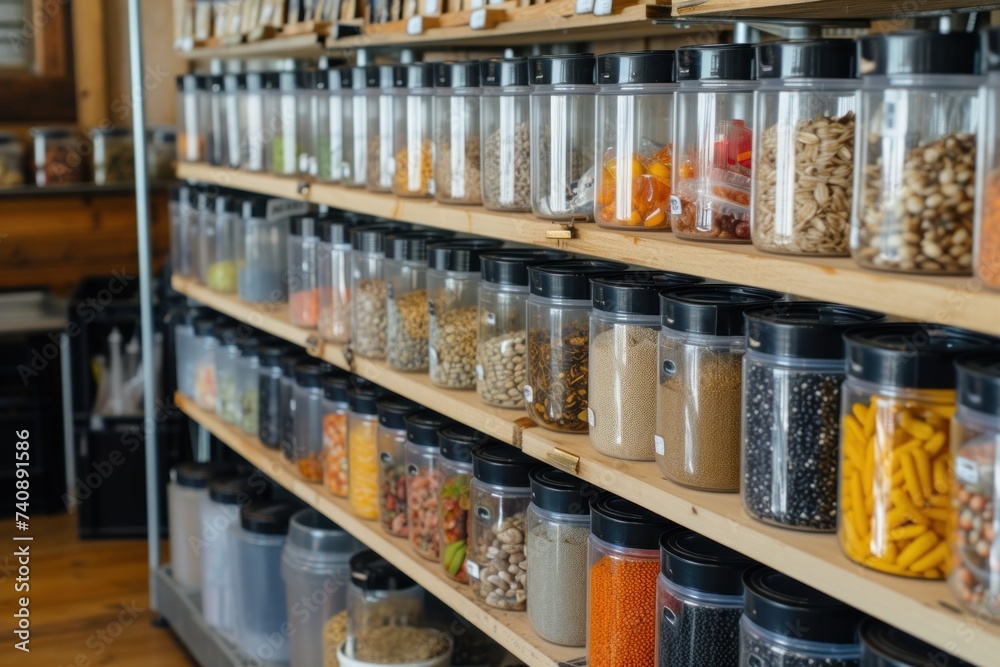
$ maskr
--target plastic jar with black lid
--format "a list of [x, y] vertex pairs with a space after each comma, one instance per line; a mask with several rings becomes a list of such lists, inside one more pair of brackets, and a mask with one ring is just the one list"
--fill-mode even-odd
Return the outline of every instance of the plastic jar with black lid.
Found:
[[383, 530], [391, 535], [399, 537], [408, 537], [407, 513], [405, 445], [407, 437], [407, 417], [421, 409], [420, 405], [407, 399], [396, 396], [390, 396], [379, 400], [378, 405], [377, 467], [378, 471], [378, 518]]
[[302, 349], [295, 348], [280, 357], [279, 362], [282, 373], [279, 383], [279, 425], [278, 444], [285, 459], [290, 462], [295, 462], [295, 406], [296, 366], [309, 358]]
[[[177, 98], [178, 158], [181, 162], [202, 162], [208, 160], [207, 139], [210, 126], [208, 75], [185, 74], [176, 77]], [[44, 181], [38, 185], [46, 185]]]
[[351, 313], [351, 257], [352, 249], [349, 230], [357, 223], [339, 214], [336, 219], [326, 219], [317, 221], [318, 242], [316, 246], [316, 259], [317, 287], [319, 295], [317, 326], [320, 336], [325, 340], [343, 345], [350, 341]]
[[319, 218], [312, 214], [292, 217], [289, 223], [288, 250], [288, 271], [287, 275], [289, 308], [289, 320], [292, 324], [310, 329], [317, 327], [319, 314], [318, 231]]
[[281, 404], [282, 357], [292, 351], [292, 345], [279, 342], [265, 342], [258, 347], [258, 407], [257, 412], [258, 422], [257, 437], [266, 446], [274, 448], [279, 447], [282, 409]]
[[348, 392], [351, 382], [351, 376], [338, 373], [328, 373], [320, 380], [323, 390], [322, 413], [322, 465], [324, 481], [327, 490], [336, 496], [343, 498], [348, 497], [348, 451], [347, 414], [349, 409]]
[[442, 429], [438, 434], [439, 452], [439, 462], [442, 478], [440, 495], [441, 561], [446, 574], [459, 582], [468, 582], [468, 575], [466, 566], [468, 547], [468, 536], [470, 497], [470, 487], [473, 476], [472, 449], [491, 440], [488, 436], [468, 426], [457, 424]]
[[454, 423], [451, 419], [429, 410], [421, 410], [405, 416], [406, 440], [405, 446], [407, 523], [410, 543], [416, 553], [425, 559], [436, 561], [440, 560], [440, 522], [439, 499], [442, 477], [439, 461], [439, 432]]
[[[345, 122], [351, 111], [352, 102], [353, 68], [349, 67], [331, 68], [326, 72], [327, 80], [327, 103], [320, 102], [320, 115], [321, 121], [317, 126], [316, 142], [317, 146], [317, 180], [338, 183], [342, 181], [344, 170], [344, 149], [346, 141], [350, 140], [351, 124]], [[322, 122], [324, 112], [326, 123]]]
[[393, 112], [397, 125], [394, 131], [395, 173], [393, 191], [396, 195], [410, 197], [428, 197], [434, 195], [433, 164], [433, 106], [436, 63], [422, 62], [405, 65], [405, 87], [395, 87], [394, 92], [396, 99], [393, 106], [403, 106], [403, 113]]
[[434, 103], [434, 167], [435, 199], [441, 203], [475, 204], [481, 203], [480, 93], [479, 61], [445, 62], [437, 64]]
[[531, 211], [531, 160], [529, 67], [527, 58], [484, 59], [480, 64], [480, 80], [482, 84], [480, 142], [482, 149], [482, 201], [487, 210], [514, 211]]
[[365, 187], [368, 171], [369, 144], [375, 138], [370, 135], [370, 128], [377, 128], [379, 107], [378, 103], [380, 80], [379, 65], [357, 66], [352, 69], [352, 79], [351, 110], [348, 115], [345, 108], [344, 165], [341, 181], [343, 185], [351, 187]]
[[860, 667], [972, 667], [972, 665], [874, 618], [867, 618], [860, 625], [861, 653]]
[[379, 85], [377, 97], [370, 98], [368, 104], [376, 106], [376, 113], [372, 114], [369, 107], [368, 148], [366, 186], [368, 190], [379, 192], [390, 192], [394, 185], [396, 165], [394, 150], [395, 144], [394, 135], [396, 127], [401, 123], [400, 115], [405, 114], [405, 107], [396, 103], [395, 89], [405, 87], [405, 66], [397, 65], [382, 65], [378, 67]]
[[383, 394], [379, 389], [373, 386], [360, 386], [356, 385], [348, 390], [349, 411], [348, 416], [348, 474], [349, 478], [348, 491], [348, 498], [353, 511], [361, 518], [373, 520], [378, 518], [378, 403]]
[[322, 482], [322, 404], [323, 396], [322, 379], [326, 370], [320, 361], [305, 361], [296, 365], [294, 397], [295, 409], [295, 450], [294, 461], [299, 474], [309, 482]]
[[351, 334], [352, 350], [363, 357], [377, 359], [385, 358], [386, 332], [387, 285], [384, 276], [384, 266], [386, 237], [394, 233], [409, 231], [410, 225], [406, 223], [381, 222], [377, 224], [358, 226], [351, 229], [351, 294], [352, 322]]
[[[277, 72], [247, 72], [246, 76], [245, 106], [246, 112], [245, 149], [242, 153], [242, 168], [254, 172], [269, 172], [272, 167], [272, 145], [275, 131], [274, 124], [278, 114], [278, 87], [279, 81]], [[181, 146], [179, 142], [179, 155]]]

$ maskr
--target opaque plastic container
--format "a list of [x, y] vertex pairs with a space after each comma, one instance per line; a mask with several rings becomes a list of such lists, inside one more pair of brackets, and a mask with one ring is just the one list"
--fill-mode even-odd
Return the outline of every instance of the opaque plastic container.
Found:
[[200, 513], [202, 500], [207, 496], [207, 489], [210, 479], [232, 473], [232, 467], [208, 463], [185, 462], [177, 465], [171, 470], [170, 481], [167, 487], [168, 520], [171, 574], [178, 585], [190, 592], [199, 591], [201, 584], [201, 551], [196, 547], [201, 535], [201, 518]]
[[351, 576], [347, 599], [348, 618], [347, 639], [344, 646], [344, 653], [349, 657], [353, 657], [356, 645], [372, 630], [385, 626], [420, 626], [424, 617], [424, 591], [412, 580], [373, 551], [362, 551], [350, 559]]

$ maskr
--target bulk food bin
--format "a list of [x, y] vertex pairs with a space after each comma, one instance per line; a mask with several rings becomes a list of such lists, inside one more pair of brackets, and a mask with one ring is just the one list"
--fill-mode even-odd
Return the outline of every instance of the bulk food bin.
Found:
[[404, 398], [390, 396], [381, 399], [378, 403], [377, 455], [378, 477], [378, 519], [383, 530], [391, 535], [398, 537], [408, 537], [407, 513], [405, 445], [407, 436], [406, 418], [422, 408], [419, 404]]
[[170, 480], [167, 487], [167, 504], [171, 574], [179, 586], [190, 592], [198, 592], [201, 584], [201, 550], [196, 547], [201, 535], [201, 502], [207, 495], [208, 483], [215, 478], [232, 474], [233, 468], [227, 465], [211, 463], [185, 462], [177, 465], [170, 471]]
[[527, 58], [484, 59], [480, 66], [480, 78], [482, 86], [480, 137], [482, 149], [482, 202], [487, 209], [514, 212], [531, 210], [530, 76]]

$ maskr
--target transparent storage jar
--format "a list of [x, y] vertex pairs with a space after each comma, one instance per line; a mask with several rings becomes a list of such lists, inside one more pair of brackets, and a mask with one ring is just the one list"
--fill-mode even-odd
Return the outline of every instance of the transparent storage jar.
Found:
[[859, 67], [864, 73], [859, 99], [860, 123], [851, 236], [851, 256], [865, 268], [924, 274], [971, 274], [976, 163], [976, 137], [979, 129], [980, 41], [979, 35], [959, 32], [945, 34], [910, 32], [864, 36], [858, 39]]
[[395, 370], [407, 372], [426, 371], [428, 367], [428, 351], [429, 311], [426, 276], [427, 266], [428, 244], [449, 239], [453, 234], [443, 231], [430, 230], [405, 232], [388, 237], [386, 244], [385, 275], [387, 296], [386, 309], [386, 355], [389, 365]]
[[956, 398], [954, 361], [961, 354], [995, 345], [994, 338], [932, 324], [895, 323], [856, 328], [845, 334], [848, 376], [842, 388], [838, 533], [842, 549], [851, 560], [882, 572], [925, 579], [943, 579], [949, 570], [948, 523], [952, 514], [951, 501], [953, 456], [949, 446]]
[[345, 114], [344, 169], [341, 180], [342, 184], [349, 187], [364, 187], [367, 181], [369, 145], [374, 138], [369, 135], [370, 129], [377, 126], [379, 108], [378, 102], [380, 78], [379, 66], [353, 67], [352, 78], [353, 90], [350, 96], [351, 108], [350, 112]]
[[87, 175], [87, 165], [82, 152], [80, 140], [74, 128], [45, 128], [35, 127], [29, 129], [33, 149], [31, 155], [30, 170], [34, 175], [34, 184], [40, 187], [79, 183], [86, 181]]
[[171, 574], [180, 587], [190, 592], [198, 591], [201, 584], [201, 550], [194, 547], [201, 536], [200, 505], [202, 500], [207, 494], [207, 487], [213, 473], [212, 465], [189, 462], [179, 464], [171, 470], [170, 481], [167, 487], [168, 521]]
[[660, 574], [657, 581], [656, 636], [657, 665], [685, 667], [708, 665], [715, 667], [739, 667], [739, 627], [744, 605], [742, 575], [753, 564], [752, 560], [692, 531], [678, 530], [663, 535], [660, 540]]
[[476, 383], [476, 346], [480, 273], [480, 256], [484, 253], [502, 246], [503, 242], [495, 239], [478, 238], [438, 243], [431, 246], [428, 257], [427, 290], [429, 301], [429, 374], [432, 383], [437, 386], [454, 389], [473, 389]]
[[134, 140], [131, 128], [115, 127], [98, 127], [90, 129], [89, 134], [92, 144], [92, 167], [94, 183], [100, 185], [119, 183], [130, 183], [135, 180], [134, 157]]
[[269, 200], [261, 197], [255, 197], [243, 201], [242, 217], [237, 219], [235, 227], [237, 278], [238, 293], [241, 300], [257, 303], [280, 303], [287, 300], [287, 287], [286, 278], [288, 257], [287, 253], [288, 219], [269, 217]]
[[537, 634], [547, 641], [566, 646], [586, 646], [587, 575], [588, 571], [587, 548], [590, 531], [590, 509], [585, 494], [589, 489], [583, 481], [565, 472], [541, 465], [530, 472], [531, 500], [526, 512], [525, 555], [526, 570], [527, 610], [530, 623]]
[[327, 70], [327, 97], [325, 103], [321, 101], [319, 109], [319, 124], [316, 128], [317, 158], [317, 169], [316, 178], [321, 181], [338, 183], [342, 180], [344, 169], [344, 154], [345, 142], [351, 139], [351, 124], [344, 119], [350, 118], [352, 102], [352, 67], [344, 67]]
[[196, 254], [197, 260], [196, 274], [199, 284], [208, 285], [208, 269], [215, 256], [216, 250], [216, 188], [209, 189], [206, 185], [198, 194], [197, 204], [198, 214], [197, 250]]
[[405, 112], [403, 105], [397, 105], [394, 93], [397, 87], [403, 88], [406, 83], [404, 66], [383, 65], [378, 67], [379, 73], [379, 87], [377, 95], [369, 98], [368, 105], [374, 105], [376, 112], [371, 113], [373, 107], [369, 107], [368, 147], [366, 182], [367, 189], [376, 192], [392, 192], [396, 165], [394, 151], [395, 143], [394, 136], [395, 128], [402, 123], [402, 116]]
[[769, 252], [817, 256], [841, 256], [849, 254], [850, 214], [853, 198], [856, 94], [857, 88], [855, 42], [846, 38], [765, 43], [758, 46], [760, 87], [756, 94], [754, 126], [762, 133], [753, 144], [753, 173], [751, 189], [751, 240], [756, 247]]
[[348, 416], [348, 450], [349, 492], [348, 497], [351, 507], [355, 514], [364, 519], [374, 520], [378, 518], [379, 477], [378, 466], [378, 404], [379, 395], [374, 389], [367, 387], [354, 387], [348, 390], [349, 409]]
[[378, 519], [383, 530], [389, 534], [398, 537], [408, 537], [407, 512], [405, 447], [406, 437], [406, 417], [418, 411], [421, 406], [409, 400], [389, 395], [378, 402], [378, 419], [379, 423], [377, 436], [378, 480]]
[[473, 476], [472, 449], [489, 439], [483, 434], [465, 425], [453, 425], [439, 431], [439, 463], [442, 477], [439, 502], [440, 512], [441, 538], [440, 545], [442, 567], [449, 578], [463, 583], [468, 582], [466, 559], [468, 552], [470, 487]]
[[971, 663], [966, 662], [946, 653], [938, 648], [873, 618], [867, 618], [861, 623], [860, 630], [861, 650], [860, 667], [908, 667], [912, 665], [933, 665], [941, 667], [972, 667]]
[[273, 449], [279, 448], [281, 425], [281, 381], [282, 377], [281, 358], [292, 349], [287, 345], [276, 343], [266, 343], [258, 347], [258, 405], [257, 409], [258, 423], [257, 435], [262, 444]]
[[5, 132], [0, 132], [0, 187], [6, 187], [24, 184], [23, 148], [21, 143], [13, 133]]
[[309, 139], [305, 134], [308, 130], [308, 106], [305, 101], [306, 93], [314, 84], [314, 73], [302, 71], [287, 71], [278, 73], [277, 113], [275, 130], [272, 140], [272, 172], [281, 175], [294, 175], [307, 172], [300, 171], [300, 155], [305, 153]]
[[270, 172], [272, 167], [272, 144], [276, 133], [280, 126], [280, 115], [278, 111], [278, 87], [279, 81], [277, 72], [247, 72], [246, 76], [246, 90], [244, 94], [244, 104], [246, 111], [246, 124], [244, 142], [241, 143], [241, 168], [254, 172]]
[[294, 325], [311, 329], [318, 325], [320, 297], [317, 248], [319, 240], [318, 233], [318, 218], [314, 215], [291, 217], [289, 224], [288, 251], [288, 281], [289, 321]]
[[404, 448], [406, 472], [406, 500], [409, 541], [415, 552], [423, 558], [436, 562], [441, 558], [440, 541], [441, 537], [439, 499], [443, 476], [439, 462], [439, 431], [452, 424], [451, 420], [430, 410], [422, 410], [406, 416], [406, 442]]
[[743, 359], [740, 498], [749, 515], [766, 523], [806, 531], [832, 532], [836, 529], [840, 423], [841, 385], [846, 376], [843, 334], [847, 328], [883, 320], [882, 314], [824, 302], [782, 303], [780, 310], [768, 305], [745, 312], [746, 353]]
[[659, 382], [656, 398], [655, 458], [662, 474], [671, 481], [701, 490], [735, 492], [740, 488], [741, 402], [742, 392], [742, 358], [745, 350], [744, 312], [755, 306], [767, 306], [781, 299], [783, 295], [765, 290], [734, 285], [704, 285], [670, 288], [661, 294], [661, 325], [657, 363]]
[[238, 424], [243, 432], [249, 436], [256, 437], [259, 429], [259, 357], [258, 353], [259, 341], [255, 338], [245, 338], [240, 340], [240, 353], [237, 381], [237, 392], [240, 418]]
[[665, 532], [676, 529], [676, 525], [643, 508], [610, 493], [604, 492], [591, 497], [591, 533], [588, 539], [587, 657], [589, 665], [609, 667], [615, 665], [654, 665], [656, 655], [657, 579], [660, 572], [659, 539]]
[[606, 54], [598, 57], [597, 80], [599, 85], [596, 113], [597, 139], [596, 149], [594, 218], [600, 226], [610, 228], [642, 228], [648, 230], [669, 230], [672, 160], [673, 92], [677, 89], [674, 51], [643, 51]]
[[371, 636], [386, 626], [397, 627], [418, 627], [424, 625], [424, 591], [409, 578], [373, 551], [362, 551], [350, 559], [351, 575], [347, 596], [347, 637], [344, 647], [344, 654], [349, 658], [353, 656], [357, 645], [372, 641]]
[[675, 121], [673, 126], [674, 168], [672, 172], [671, 228], [678, 238], [713, 241], [750, 242], [750, 202], [753, 131], [753, 96], [758, 84], [755, 80], [755, 47], [751, 45], [704, 45], [677, 50], [678, 79], [680, 86], [675, 96]]
[[173, 180], [175, 176], [175, 165], [177, 161], [176, 130], [172, 127], [152, 127], [147, 132], [147, 164], [148, 176], [151, 181], [167, 182]]
[[977, 173], [976, 187], [981, 194], [976, 201], [974, 264], [974, 275], [988, 288], [1000, 291], [1000, 153], [997, 149], [997, 140], [1000, 135], [1000, 30], [995, 28], [985, 31], [982, 47], [984, 51], [982, 57], [987, 76], [980, 93], [983, 125], [979, 130], [983, 139], [981, 160], [982, 166]]
[[196, 341], [194, 346], [193, 371], [193, 392], [192, 397], [198, 407], [214, 412], [216, 407], [217, 393], [217, 383], [215, 363], [215, 355], [219, 342], [215, 329], [215, 320], [211, 317], [199, 317], [194, 320], [194, 333]]
[[194, 364], [198, 354], [199, 341], [196, 337], [192, 320], [197, 311], [189, 311], [176, 319], [173, 324], [175, 368], [174, 373], [177, 384], [177, 390], [189, 398], [193, 398], [195, 382]]
[[341, 374], [326, 374], [321, 381], [323, 391], [322, 414], [322, 462], [324, 485], [329, 492], [340, 498], [348, 498], [348, 433], [347, 415], [349, 407], [348, 399], [349, 377]]
[[434, 176], [436, 201], [444, 203], [477, 204], [481, 202], [480, 90], [479, 83], [479, 61], [441, 63], [437, 65], [434, 104]]
[[240, 420], [240, 406], [238, 388], [240, 355], [239, 338], [236, 327], [227, 325], [216, 329], [216, 334], [219, 340], [219, 344], [215, 351], [215, 368], [217, 387], [215, 412], [224, 421], [230, 424], [238, 425]]
[[321, 383], [323, 369], [319, 362], [310, 361], [297, 364], [295, 371], [296, 384], [294, 391], [295, 413], [295, 454], [294, 459], [299, 475], [308, 481], [318, 483], [322, 481], [322, 450], [323, 390]]
[[703, 279], [682, 274], [648, 271], [632, 271], [593, 278], [591, 282], [593, 307], [590, 317], [587, 408], [590, 441], [595, 450], [607, 456], [629, 460], [653, 461], [655, 449], [658, 333], [660, 326], [660, 291], [668, 287], [699, 284]]
[[324, 340], [344, 345], [350, 341], [351, 315], [351, 275], [350, 271], [351, 255], [350, 231], [351, 223], [344, 220], [319, 220], [317, 226], [318, 242], [316, 246], [316, 262], [318, 301], [317, 327], [320, 335]]
[[532, 86], [530, 99], [531, 145], [531, 207], [534, 215], [543, 219], [588, 221], [593, 219], [595, 158], [594, 154], [595, 132], [595, 57], [590, 54], [539, 56], [528, 58]]
[[228, 135], [227, 131], [228, 115], [225, 102], [224, 76], [220, 75], [208, 76], [207, 88], [208, 106], [209, 113], [208, 118], [207, 147], [206, 151], [208, 164], [218, 166], [226, 165], [228, 161]]
[[180, 277], [189, 277], [194, 270], [191, 264], [191, 242], [189, 218], [194, 207], [191, 201], [193, 190], [188, 186], [174, 186], [170, 190], [168, 208], [170, 216], [171, 231], [170, 236], [170, 262], [172, 275]]
[[393, 113], [398, 123], [394, 131], [394, 145], [396, 165], [393, 186], [394, 194], [407, 197], [428, 197], [434, 195], [433, 167], [434, 151], [432, 138], [435, 63], [414, 63], [406, 65], [406, 88], [396, 88], [394, 92], [396, 99], [394, 104], [404, 106], [403, 114]]
[[225, 117], [225, 133], [226, 139], [225, 164], [232, 168], [240, 168], [243, 164], [244, 147], [248, 141], [247, 132], [247, 75], [242, 73], [231, 73], [223, 76], [223, 105]]
[[201, 259], [201, 221], [204, 211], [204, 207], [207, 201], [202, 195], [205, 191], [205, 185], [194, 185], [189, 188], [189, 203], [186, 210], [185, 221], [187, 228], [187, 236], [188, 240], [187, 253], [189, 271], [189, 277], [195, 280], [201, 281], [200, 275], [202, 270]]
[[235, 293], [237, 289], [237, 276], [235, 256], [235, 229], [242, 209], [242, 200], [232, 193], [221, 193], [215, 197], [215, 208], [212, 220], [206, 217], [201, 220], [206, 225], [214, 220], [214, 233], [206, 230], [206, 234], [213, 237], [209, 248], [203, 247], [203, 254], [199, 257], [206, 265], [204, 272], [206, 285], [216, 291], [223, 293]]
[[481, 279], [479, 297], [476, 366], [476, 387], [481, 400], [488, 405], [505, 408], [519, 408], [523, 406], [523, 391], [526, 375], [526, 312], [528, 296], [528, 265], [568, 258], [568, 254], [559, 250], [537, 249], [498, 249], [481, 256]]
[[178, 157], [181, 162], [203, 162], [208, 160], [208, 135], [211, 126], [208, 88], [209, 84], [209, 77], [205, 75], [186, 74], [176, 77], [177, 93], [176, 97], [177, 111], [176, 115], [178, 131], [177, 137]]
[[527, 413], [536, 424], [559, 432], [586, 432], [588, 428], [588, 367], [591, 300], [591, 278], [605, 274], [624, 271], [629, 265], [603, 260], [565, 260], [529, 266], [529, 296], [527, 304], [527, 344], [526, 375], [523, 396]]
[[279, 383], [279, 421], [278, 444], [284, 458], [290, 463], [294, 463], [296, 452], [296, 443], [295, 416], [296, 410], [295, 395], [296, 379], [295, 374], [297, 365], [301, 362], [306, 360], [305, 355], [300, 350], [294, 350], [281, 356], [279, 362], [282, 373]]
[[482, 202], [487, 209], [516, 212], [531, 211], [531, 144], [529, 67], [527, 58], [482, 60], [480, 75], [482, 87], [480, 130], [482, 151]]
[[[527, 557], [524, 551], [527, 509], [531, 499], [529, 472], [537, 463], [531, 458], [511, 446], [497, 442], [478, 446], [472, 452], [474, 475], [470, 485], [469, 548], [467, 552], [466, 569], [473, 592], [489, 606], [504, 610], [525, 611], [527, 596]], [[511, 566], [517, 566], [518, 572], [510, 573]]]
[[319, 178], [320, 170], [321, 150], [326, 151], [324, 159], [328, 165], [329, 143], [329, 97], [327, 89], [328, 81], [327, 72], [321, 70], [311, 73], [306, 77], [305, 84], [309, 87], [300, 90], [300, 100], [298, 104], [301, 137], [298, 158], [299, 173]]
[[387, 287], [384, 275], [385, 243], [386, 236], [398, 231], [406, 231], [409, 226], [401, 223], [387, 223], [373, 226], [369, 225], [351, 230], [352, 253], [351, 258], [351, 306], [352, 310], [351, 329], [352, 350], [364, 358], [384, 359], [386, 351], [387, 313], [386, 309]]
[[740, 649], [739, 666], [774, 665], [790, 666], [821, 665], [833, 667], [859, 667], [860, 649], [857, 637], [859, 623], [864, 618], [860, 612], [783, 574], [764, 566], [756, 566], [744, 572], [744, 614], [740, 622], [739, 641]]
[[996, 560], [1000, 548], [996, 541], [1000, 521], [995, 512], [998, 480], [996, 474], [1000, 440], [1000, 354], [974, 355], [957, 363], [958, 407], [952, 426], [955, 463], [953, 500], [956, 504], [956, 516], [950, 527], [951, 566], [948, 575], [949, 585], [953, 593], [966, 608], [986, 618], [995, 618], [1000, 609], [1000, 567]]

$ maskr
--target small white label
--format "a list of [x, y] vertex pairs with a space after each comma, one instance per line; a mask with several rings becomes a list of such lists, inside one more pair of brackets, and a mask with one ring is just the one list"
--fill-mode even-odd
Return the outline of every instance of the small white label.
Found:
[[470, 0], [469, 7], [472, 10], [476, 10], [484, 7], [486, 3], [485, 0]]
[[576, 0], [576, 14], [592, 14], [594, 7], [594, 0]]
[[439, 4], [438, 0], [426, 0], [425, 5], [425, 15], [436, 15], [439, 11]]
[[525, 385], [523, 391], [524, 400], [529, 403], [533, 402], [533, 388], [529, 385]]
[[595, 427], [595, 414], [592, 408], [587, 407], [588, 422], [591, 427]]
[[268, 221], [273, 221], [307, 213], [309, 206], [306, 202], [282, 199], [268, 199], [265, 215]]
[[412, 16], [407, 20], [406, 29], [407, 34], [413, 36], [422, 34], [423, 30], [423, 16]]
[[485, 372], [484, 367], [480, 364], [476, 364], [476, 371], [477, 377], [479, 381], [485, 381]]
[[596, 0], [594, 4], [594, 9], [593, 11], [594, 15], [603, 16], [612, 14], [613, 0]]
[[480, 569], [478, 565], [470, 560], [466, 560], [466, 572], [470, 578], [479, 579]]
[[658, 435], [654, 435], [655, 451], [657, 455], [664, 455], [665, 453], [664, 441], [662, 437]]
[[475, 30], [480, 30], [486, 28], [487, 16], [487, 10], [484, 8], [480, 8], [473, 11], [470, 15], [469, 28]]
[[965, 484], [972, 485], [978, 484], [979, 480], [979, 472], [978, 465], [971, 459], [964, 457], [956, 457], [955, 466], [956, 477]]
[[682, 208], [681, 199], [675, 195], [671, 195], [670, 200], [670, 211], [672, 215], [680, 215], [682, 212]]
[[485, 319], [486, 323], [490, 326], [495, 326], [496, 322], [496, 316], [494, 312], [487, 312]]

